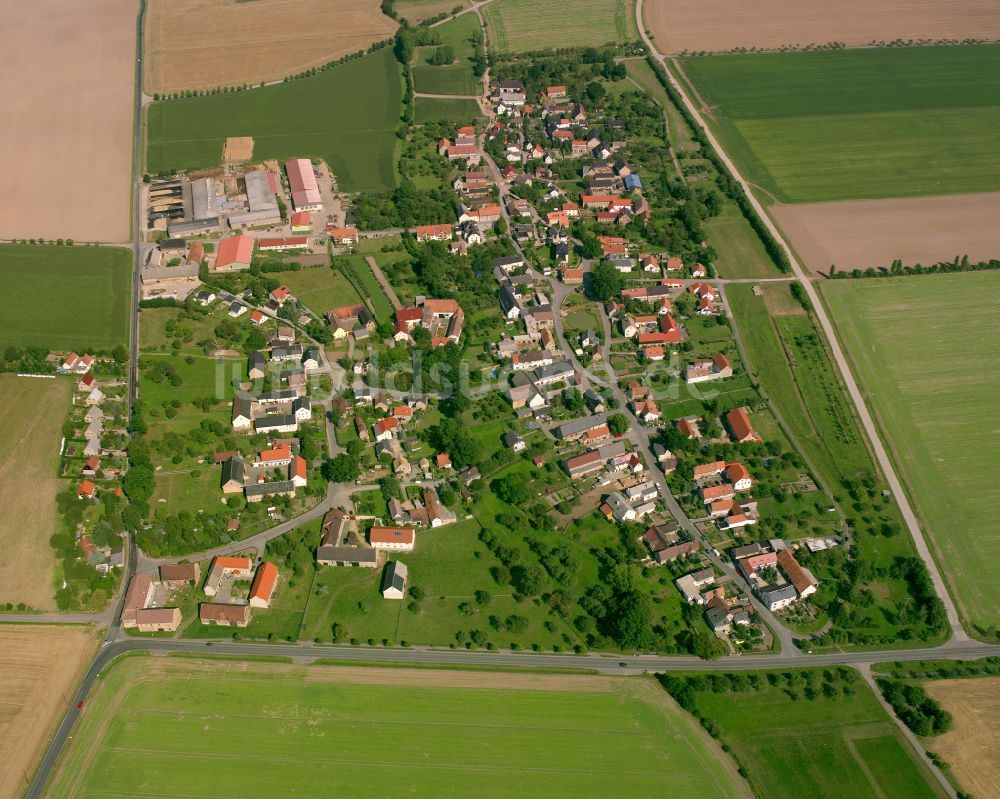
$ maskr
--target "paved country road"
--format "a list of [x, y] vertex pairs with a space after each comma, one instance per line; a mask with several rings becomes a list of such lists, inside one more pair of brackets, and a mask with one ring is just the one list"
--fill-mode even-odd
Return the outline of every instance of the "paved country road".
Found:
[[948, 592], [940, 571], [929, 549], [916, 517], [880, 437], [878, 431], [847, 361], [830, 319], [815, 287], [812, 277], [807, 274], [781, 233], [754, 194], [749, 183], [742, 175], [722, 147], [696, 105], [667, 68], [665, 56], [659, 52], [645, 30], [642, 17], [643, 0], [636, 0], [636, 23], [642, 37], [650, 52], [663, 68], [673, 88], [682, 100], [688, 111], [701, 127], [714, 150], [743, 190], [752, 206], [770, 233], [785, 251], [794, 274], [802, 284], [813, 307], [815, 317], [822, 328], [837, 366], [881, 469], [900, 508], [919, 555], [926, 565], [938, 595], [943, 602], [954, 640], [968, 640], [968, 636], [961, 624], [957, 608]]
[[[83, 679], [25, 795], [26, 799], [40, 797], [79, 716], [87, 712], [86, 699], [102, 672], [118, 657], [129, 652], [146, 651], [154, 655], [177, 653], [234, 656], [285, 656], [302, 663], [323, 659], [390, 665], [420, 664], [437, 666], [512, 667], [591, 671], [627, 675], [675, 670], [716, 671], [789, 668], [793, 667], [850, 665], [868, 667], [874, 662], [931, 659], [961, 660], [1000, 654], [1000, 646], [972, 642], [935, 648], [823, 654], [812, 656], [732, 656], [713, 662], [687, 657], [600, 654], [582, 655], [468, 651], [464, 650], [321, 646], [309, 644], [259, 644], [175, 640], [126, 639], [103, 646]], [[76, 709], [79, 702], [85, 703], [82, 711]]]

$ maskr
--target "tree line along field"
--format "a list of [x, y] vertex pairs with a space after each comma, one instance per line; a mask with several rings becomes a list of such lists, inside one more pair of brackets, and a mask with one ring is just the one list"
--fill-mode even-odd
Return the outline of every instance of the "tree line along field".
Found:
[[574, 0], [571, 7], [558, 0], [494, 0], [482, 9], [490, 40], [490, 50], [497, 52], [520, 52], [550, 49], [554, 47], [597, 46], [609, 43], [620, 43], [637, 39], [632, 4], [626, 0]]
[[248, 798], [287, 795], [445, 796], [471, 792], [483, 797], [585, 795], [750, 797], [749, 791], [709, 737], [697, 730], [651, 680], [604, 677], [291, 665], [188, 658], [138, 657], [124, 658], [104, 673], [54, 776], [48, 796], [93, 797], [115, 795], [193, 796], [203, 794], [206, 784], [225, 785], [225, 793]]
[[1000, 450], [997, 428], [997, 392], [1000, 382], [995, 366], [1000, 354], [1000, 274], [987, 272], [864, 281], [830, 281], [822, 283], [822, 292], [857, 375], [931, 540], [963, 616], [982, 631], [994, 630], [1000, 614], [1000, 528], [989, 510], [1000, 498], [1000, 486], [994, 478]]
[[33, 245], [13, 245], [0, 245], [0, 268], [8, 296], [17, 299], [8, 303], [0, 319], [0, 346], [42, 347], [51, 350], [109, 350], [128, 343], [128, 318], [130, 307], [131, 251], [123, 248], [83, 246]]
[[219, 166], [225, 137], [253, 135], [255, 160], [304, 157], [325, 159], [336, 176], [341, 190], [389, 190], [395, 185], [394, 174], [395, 131], [399, 123], [402, 92], [399, 69], [390, 47], [308, 77], [245, 91], [155, 102], [148, 107], [146, 169], [151, 173]]
[[1000, 188], [1000, 159], [996, 159], [996, 130], [1000, 120], [1000, 45], [885, 48], [695, 57], [680, 62], [725, 146], [750, 180], [779, 202], [809, 202], [991, 191]]
[[867, 686], [853, 669], [839, 668], [826, 670], [802, 669], [793, 671], [663, 675], [660, 679], [674, 698], [724, 744], [745, 770], [756, 795], [773, 799], [799, 799], [806, 796], [869, 799], [933, 799], [946, 796]]

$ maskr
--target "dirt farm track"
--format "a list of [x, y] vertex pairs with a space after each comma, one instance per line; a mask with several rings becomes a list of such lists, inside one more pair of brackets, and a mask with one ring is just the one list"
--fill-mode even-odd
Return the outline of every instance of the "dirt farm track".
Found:
[[723, 51], [741, 47], [778, 48], [785, 45], [800, 46], [840, 41], [850, 46], [899, 39], [1000, 39], [1000, 0], [883, 0], [873, 3], [868, 0], [843, 0], [834, 4], [824, 0], [644, 0], [645, 22], [661, 52], [676, 53], [683, 51]]
[[254, 0], [250, 2], [235, 0], [150, 0], [145, 26], [145, 90], [147, 94], [167, 93], [188, 89], [203, 89], [273, 81], [365, 48], [372, 43], [392, 36], [397, 24], [381, 13], [379, 0]]
[[4, 120], [0, 127], [0, 238], [73, 238], [80, 241], [124, 242], [128, 237], [135, 48], [136, 0], [91, 0], [85, 3], [67, 3], [62, 0], [0, 3], [0, 48], [5, 66], [0, 72], [0, 95], [4, 100]]
[[96, 639], [92, 628], [84, 626], [56, 625], [0, 624], [0, 763], [0, 799], [12, 799], [21, 795], [27, 784], [26, 779], [47, 743], [52, 728], [62, 715], [80, 677], [96, 649]]

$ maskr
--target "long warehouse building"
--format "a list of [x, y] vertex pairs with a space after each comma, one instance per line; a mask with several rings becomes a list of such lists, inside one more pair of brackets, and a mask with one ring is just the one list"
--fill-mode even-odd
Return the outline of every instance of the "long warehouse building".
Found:
[[317, 211], [322, 209], [322, 199], [311, 161], [307, 159], [295, 159], [287, 161], [285, 167], [289, 182], [294, 210], [299, 211]]

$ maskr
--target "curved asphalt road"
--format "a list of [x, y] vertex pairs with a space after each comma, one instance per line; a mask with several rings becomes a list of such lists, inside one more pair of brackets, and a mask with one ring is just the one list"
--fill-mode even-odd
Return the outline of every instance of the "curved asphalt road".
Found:
[[[103, 646], [84, 677], [25, 795], [26, 799], [40, 797], [78, 718], [87, 709], [77, 710], [77, 704], [84, 701], [104, 670], [118, 657], [129, 652], [146, 651], [156, 656], [174, 652], [246, 656], [286, 656], [302, 664], [321, 659], [406, 665], [416, 663], [446, 666], [511, 667], [568, 669], [629, 675], [674, 670], [707, 671], [749, 670], [766, 668], [779, 669], [803, 666], [803, 658], [778, 655], [731, 656], [716, 662], [703, 661], [691, 657], [649, 656], [543, 654], [435, 649], [389, 649], [341, 646], [317, 646], [310, 644], [281, 644], [186, 641], [175, 639], [126, 639]], [[1000, 654], [1000, 646], [968, 642], [963, 644], [935, 648], [823, 654], [805, 658], [807, 665], [816, 667], [845, 665], [866, 666], [876, 662], [933, 659], [964, 660]]]

